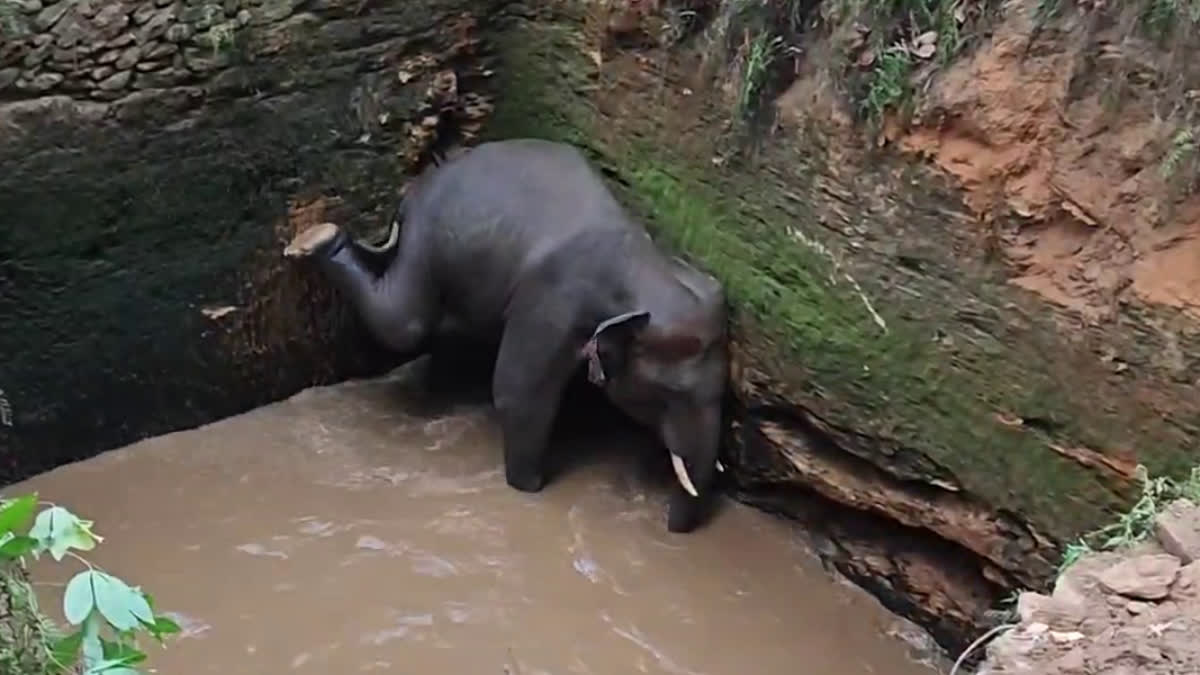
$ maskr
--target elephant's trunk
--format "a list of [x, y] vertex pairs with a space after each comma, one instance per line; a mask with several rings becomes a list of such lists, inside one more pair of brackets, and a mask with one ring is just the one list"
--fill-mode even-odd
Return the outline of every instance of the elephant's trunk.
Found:
[[700, 405], [682, 406], [669, 412], [664, 422], [662, 431], [664, 443], [671, 454], [672, 465], [680, 488], [670, 502], [667, 528], [673, 532], [689, 532], [698, 525], [711, 498], [719, 463], [717, 459], [721, 433], [721, 410], [719, 402]]
[[402, 296], [414, 289], [404, 289], [396, 271], [396, 265], [387, 265], [381, 258], [395, 256], [393, 249], [398, 245], [399, 226], [394, 222], [387, 242], [379, 246], [369, 246], [352, 240], [344, 230], [339, 229], [336, 235], [314, 255], [317, 263], [329, 280], [349, 301], [363, 320], [372, 336], [387, 347], [397, 351], [405, 352], [413, 350], [426, 332], [426, 326], [410, 313]]

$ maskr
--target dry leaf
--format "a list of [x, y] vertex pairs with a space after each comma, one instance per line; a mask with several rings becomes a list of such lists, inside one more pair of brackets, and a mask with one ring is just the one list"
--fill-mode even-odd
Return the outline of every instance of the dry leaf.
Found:
[[914, 45], [911, 51], [916, 57], [923, 59], [928, 59], [933, 56], [936, 51], [936, 43], [920, 43]]
[[931, 44], [936, 45], [938, 34], [936, 31], [928, 31], [915, 38], [914, 45], [918, 45]]

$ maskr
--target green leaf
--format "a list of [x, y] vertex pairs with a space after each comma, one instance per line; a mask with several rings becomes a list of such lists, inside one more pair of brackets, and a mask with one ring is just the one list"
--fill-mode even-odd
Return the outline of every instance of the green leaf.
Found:
[[154, 632], [160, 635], [176, 634], [181, 632], [181, 627], [170, 618], [163, 616], [155, 616]]
[[0, 558], [5, 559], [11, 559], [18, 558], [31, 552], [36, 548], [38, 544], [36, 539], [23, 535], [11, 536], [11, 531], [8, 538], [0, 545]]
[[127, 642], [117, 641], [109, 641], [101, 638], [105, 663], [111, 665], [134, 665], [147, 659], [147, 655], [142, 652], [133, 644]]
[[61, 665], [68, 666], [74, 665], [77, 662], [79, 650], [83, 639], [83, 629], [76, 631], [53, 642], [50, 645], [51, 654], [54, 661]]
[[5, 501], [0, 505], [0, 535], [11, 532], [15, 533], [24, 528], [32, 517], [37, 505], [38, 497], [36, 493]]
[[96, 573], [93, 577], [93, 584], [95, 591], [96, 607], [112, 627], [119, 631], [126, 631], [138, 627], [138, 618], [131, 610], [131, 599], [142, 599], [121, 580], [104, 573]]
[[92, 521], [82, 520], [63, 507], [53, 506], [39, 513], [29, 535], [38, 540], [39, 544], [50, 552], [56, 561], [60, 561], [68, 549], [73, 548], [84, 551], [92, 550], [102, 538], [91, 532]]
[[96, 603], [93, 580], [96, 573], [90, 570], [77, 573], [68, 583], [64, 593], [64, 617], [73, 625], [79, 625], [89, 617]]

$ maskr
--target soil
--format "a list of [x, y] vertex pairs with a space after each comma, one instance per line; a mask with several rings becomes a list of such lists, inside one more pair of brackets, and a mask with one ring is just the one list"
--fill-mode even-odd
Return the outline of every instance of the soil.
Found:
[[1077, 560], [1057, 581], [1051, 594], [1023, 593], [1017, 601], [1018, 625], [991, 642], [978, 675], [1021, 673], [1033, 675], [1174, 675], [1200, 673], [1200, 566], [1200, 506], [1181, 500], [1159, 516], [1155, 538], [1122, 551], [1090, 553]]
[[[969, 206], [986, 222], [1000, 213], [1017, 216], [1020, 225], [1000, 232], [998, 244], [1012, 269], [1012, 282], [1097, 321], [1114, 316], [1118, 304], [1132, 298], [1200, 316], [1200, 213], [1200, 196], [1181, 191], [1161, 170], [1164, 154], [1180, 126], [1155, 107], [1161, 102], [1151, 90], [1116, 92], [1112, 82], [1137, 80], [1138, 72], [1164, 66], [1137, 62], [1158, 58], [1157, 50], [1128, 38], [1120, 24], [1091, 34], [1076, 26], [1069, 35], [1043, 35], [1033, 42], [1033, 11], [1023, 11], [1035, 0], [1019, 0], [976, 51], [933, 78], [927, 99], [914, 124], [902, 129], [894, 124], [889, 136], [901, 150], [925, 156], [965, 187]], [[1101, 54], [1100, 60], [1131, 73], [1127, 80], [1103, 69], [1085, 74], [1083, 64]]]

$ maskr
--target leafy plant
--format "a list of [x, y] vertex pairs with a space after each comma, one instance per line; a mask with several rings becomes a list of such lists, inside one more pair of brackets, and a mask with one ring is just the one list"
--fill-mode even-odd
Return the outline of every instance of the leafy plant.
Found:
[[1200, 467], [1193, 468], [1186, 478], [1180, 481], [1163, 476], [1151, 478], [1145, 466], [1138, 465], [1137, 474], [1142, 483], [1142, 493], [1129, 510], [1119, 516], [1115, 522], [1083, 536], [1066, 547], [1059, 569], [1060, 574], [1089, 552], [1122, 549], [1144, 541], [1152, 535], [1155, 517], [1167, 506], [1178, 499], [1186, 499], [1200, 503]]
[[[180, 632], [179, 626], [168, 618], [155, 613], [151, 595], [96, 567], [74, 551], [91, 551], [103, 539], [92, 531], [92, 521], [82, 519], [63, 507], [51, 504], [34, 517], [39, 502], [37, 493], [0, 501], [0, 576], [9, 576], [7, 587], [22, 583], [12, 578], [14, 569], [24, 570], [27, 555], [37, 559], [47, 554], [57, 562], [69, 559], [85, 566], [66, 585], [63, 600], [63, 614], [73, 631], [65, 635], [55, 635], [41, 646], [45, 652], [43, 661], [50, 665], [50, 673], [81, 673], [85, 675], [136, 675], [139, 671], [133, 667], [146, 660], [147, 655], [138, 648], [138, 632], [147, 633], [162, 644], [164, 636]], [[42, 621], [32, 592], [22, 594], [28, 613]], [[31, 520], [32, 525], [25, 534], [21, 533]], [[47, 630], [48, 635], [59, 631]]]

